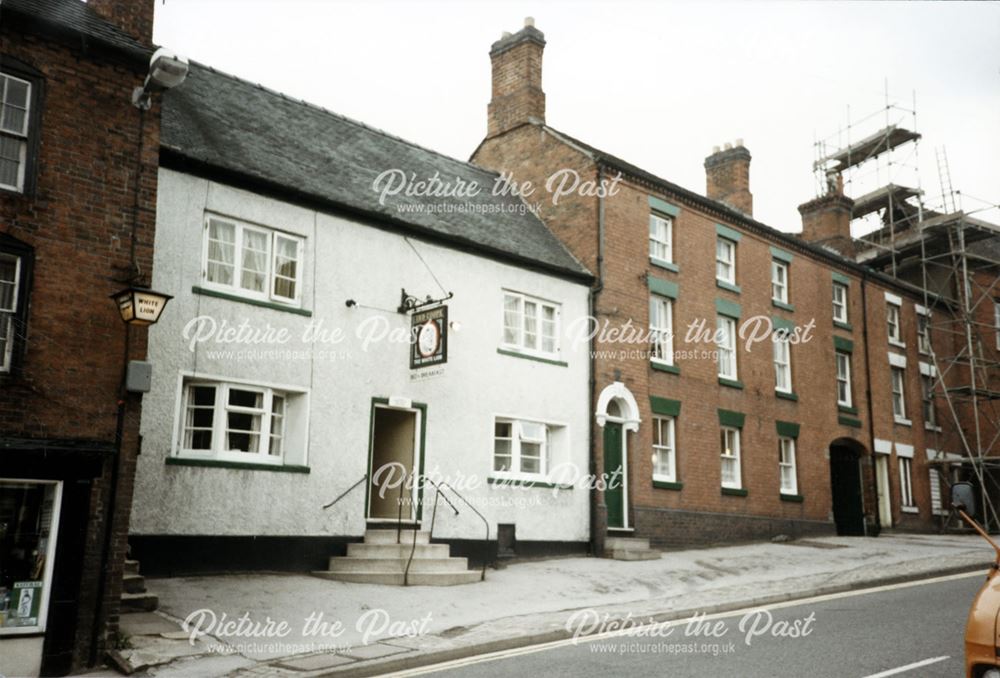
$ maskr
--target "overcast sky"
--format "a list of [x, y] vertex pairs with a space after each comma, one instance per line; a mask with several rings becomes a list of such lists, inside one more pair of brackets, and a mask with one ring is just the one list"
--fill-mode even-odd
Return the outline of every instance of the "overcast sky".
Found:
[[[816, 138], [845, 144], [847, 122], [877, 114], [849, 130], [855, 140], [885, 125], [885, 82], [892, 102], [916, 110], [916, 128], [924, 135], [917, 152], [910, 146], [894, 155], [893, 181], [923, 188], [931, 205], [941, 202], [936, 150], [946, 148], [952, 186], [963, 193], [962, 206], [969, 212], [1000, 202], [1000, 3], [637, 2], [547, 2], [298, 0], [163, 0], [156, 5], [155, 41], [200, 62], [317, 104], [451, 156], [467, 159], [485, 133], [490, 86], [489, 47], [505, 31], [517, 31], [530, 14], [546, 37], [543, 80], [548, 124], [692, 190], [705, 192], [703, 161], [713, 146], [742, 137], [752, 154], [751, 183], [757, 218], [783, 231], [799, 230], [797, 205], [815, 196], [818, 185], [812, 171]], [[848, 192], [856, 196], [888, 180], [889, 168], [872, 166], [860, 173]], [[909, 112], [892, 109], [890, 122], [914, 125]], [[1000, 210], [977, 213], [1000, 223]]]

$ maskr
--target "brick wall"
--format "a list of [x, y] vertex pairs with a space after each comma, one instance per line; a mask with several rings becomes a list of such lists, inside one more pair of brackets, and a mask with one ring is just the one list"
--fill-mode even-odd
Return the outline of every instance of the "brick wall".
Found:
[[[893, 424], [885, 315], [885, 284], [866, 281], [867, 317], [863, 311], [861, 277], [793, 246], [762, 235], [723, 215], [635, 178], [625, 177], [618, 194], [604, 199], [605, 240], [602, 287], [596, 301], [597, 318], [614, 326], [630, 321], [640, 328], [648, 327], [649, 276], [679, 284], [679, 294], [673, 305], [674, 350], [714, 349], [713, 345], [684, 345], [684, 332], [700, 318], [714, 331], [716, 298], [740, 304], [742, 321], [755, 316], [782, 317], [802, 327], [814, 319], [813, 340], [792, 348], [793, 389], [798, 401], [775, 397], [771, 343], [738, 350], [740, 389], [719, 385], [716, 361], [709, 358], [678, 357], [679, 375], [653, 370], [647, 357], [605, 357], [601, 353], [642, 347], [595, 341], [596, 392], [614, 381], [622, 381], [637, 398], [642, 422], [637, 433], [628, 433], [631, 518], [639, 532], [665, 544], [700, 543], [725, 520], [727, 538], [767, 537], [769, 532], [812, 534], [819, 530], [832, 531], [829, 447], [835, 440], [852, 440], [868, 452], [861, 460], [866, 513], [877, 511], [869, 424], [864, 327], [868, 332], [875, 437], [914, 446], [913, 491], [920, 513], [907, 515], [899, 511], [898, 459], [893, 451], [889, 467], [894, 524], [923, 530], [932, 527], [920, 393], [914, 295], [904, 295], [902, 329], [907, 345], [907, 403], [912, 423], [909, 427]], [[542, 186], [546, 177], [566, 167], [578, 170], [583, 178], [598, 178], [591, 159], [541, 125], [526, 125], [483, 143], [474, 155], [475, 162]], [[592, 270], [598, 273], [597, 236], [600, 202], [595, 198], [576, 197], [542, 203], [542, 216], [556, 235]], [[682, 402], [676, 430], [680, 490], [653, 487], [650, 395]], [[720, 489], [719, 408], [746, 414], [741, 438], [744, 497], [722, 495]], [[681, 209], [673, 221], [674, 272], [651, 264], [648, 255], [649, 195], [655, 196]], [[801, 424], [797, 453], [800, 503], [780, 499], [776, 424], [778, 420]], [[737, 251], [737, 293], [717, 287], [715, 279], [716, 223], [742, 232]], [[839, 412], [836, 401], [835, 334], [852, 341], [854, 413]], [[771, 303], [770, 268], [772, 245], [791, 252], [790, 299], [794, 312], [777, 308]], [[850, 330], [834, 328], [831, 301], [834, 270], [849, 277]], [[601, 450], [602, 430], [594, 424], [596, 468], [603, 469]]]
[[[34, 248], [34, 269], [22, 364], [12, 376], [0, 376], [0, 439], [6, 440], [5, 464], [13, 464], [18, 453], [15, 439], [29, 439], [41, 445], [87, 445], [107, 451], [103, 468], [92, 489], [82, 556], [72, 663], [76, 669], [88, 663], [104, 547], [106, 514], [113, 498], [111, 484], [120, 384], [124, 362], [126, 330], [109, 295], [126, 285], [134, 227], [135, 260], [144, 281], [151, 275], [159, 140], [159, 109], [148, 111], [142, 133], [142, 154], [139, 160], [140, 112], [130, 104], [133, 88], [142, 84], [145, 65], [79, 49], [81, 41], [64, 43], [4, 21], [0, 51], [2, 59], [16, 59], [43, 74], [36, 181], [33, 192], [23, 195], [0, 190], [0, 231]], [[104, 610], [110, 631], [116, 627], [131, 500], [141, 400], [138, 396], [127, 396], [113, 518], [113, 539], [104, 576]], [[143, 358], [146, 352], [146, 330], [132, 329], [128, 357]], [[141, 176], [136, 214], [134, 218], [136, 174]], [[151, 27], [152, 3], [145, 8]]]

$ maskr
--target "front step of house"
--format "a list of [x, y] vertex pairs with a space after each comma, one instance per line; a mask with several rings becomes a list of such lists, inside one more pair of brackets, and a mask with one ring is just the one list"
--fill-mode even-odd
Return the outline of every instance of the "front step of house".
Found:
[[[399, 533], [397, 542], [397, 531], [393, 529], [370, 529], [365, 532], [364, 542], [348, 544], [346, 557], [330, 557], [328, 570], [312, 572], [315, 576], [344, 582], [395, 585], [411, 585], [442, 586], [472, 583], [480, 580], [481, 572], [468, 570], [467, 558], [450, 557], [450, 547], [445, 544], [431, 544], [429, 532], [404, 529]], [[408, 575], [406, 570], [408, 560], [410, 564]]]
[[158, 606], [158, 597], [146, 591], [144, 576], [139, 574], [139, 562], [134, 560], [126, 560], [123, 577], [123, 591], [121, 597], [120, 613], [148, 612], [156, 610]]
[[618, 560], [631, 561], [660, 559], [661, 553], [657, 550], [651, 549], [648, 539], [628, 537], [617, 537], [609, 536], [605, 538], [604, 557]]

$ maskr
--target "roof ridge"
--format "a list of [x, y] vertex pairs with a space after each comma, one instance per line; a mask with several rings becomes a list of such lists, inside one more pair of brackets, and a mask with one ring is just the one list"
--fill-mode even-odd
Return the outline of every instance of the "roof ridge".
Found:
[[191, 64], [209, 71], [223, 77], [248, 85], [268, 94], [331, 116], [360, 128], [403, 143], [414, 148], [453, 162], [491, 176], [500, 176], [500, 172], [495, 172], [466, 160], [462, 160], [435, 150], [387, 131], [370, 125], [312, 102], [292, 96], [264, 85], [216, 68], [196, 60], [190, 60]]

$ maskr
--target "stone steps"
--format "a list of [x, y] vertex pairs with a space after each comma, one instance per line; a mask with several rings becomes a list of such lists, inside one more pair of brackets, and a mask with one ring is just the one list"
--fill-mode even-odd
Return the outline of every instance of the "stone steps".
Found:
[[409, 558], [412, 550], [414, 558], [447, 558], [450, 554], [450, 548], [445, 544], [417, 544], [415, 548], [408, 544], [387, 544], [349, 543], [347, 550], [347, 557], [374, 558]]
[[139, 572], [139, 561], [131, 560], [125, 561], [122, 583], [122, 591], [120, 609], [120, 614], [155, 611], [158, 607], [158, 597], [148, 592], [145, 585], [145, 579]]
[[[347, 544], [347, 556], [329, 558], [328, 570], [312, 572], [314, 576], [343, 582], [375, 584], [399, 586], [403, 585], [446, 586], [472, 583], [481, 580], [481, 571], [468, 570], [468, 559], [450, 556], [450, 547], [445, 544], [430, 544], [430, 533], [425, 531], [401, 530], [398, 544], [396, 529], [370, 529], [365, 532], [364, 542]], [[407, 575], [407, 562], [410, 570]]]
[[[406, 558], [390, 558], [330, 557], [328, 570], [334, 572], [352, 572], [375, 571], [405, 572], [407, 560]], [[410, 572], [431, 572], [438, 571], [447, 572], [468, 570], [467, 558], [415, 558], [410, 562]]]
[[624, 561], [655, 560], [661, 557], [660, 551], [650, 548], [649, 539], [630, 537], [616, 537], [610, 536], [605, 539], [604, 552], [604, 557]]
[[[394, 529], [368, 529], [365, 534], [365, 544], [397, 544], [397, 531]], [[403, 529], [398, 532], [399, 541], [398, 543], [410, 545], [414, 542], [414, 531], [411, 529]], [[427, 531], [416, 531], [416, 544], [421, 545], [430, 544], [430, 533]]]
[[[424, 586], [448, 586], [475, 583], [481, 580], [481, 572], [471, 570], [448, 572], [415, 572], [411, 571], [408, 577], [409, 585]], [[381, 584], [385, 585], [404, 586], [404, 574], [400, 572], [371, 571], [363, 572], [347, 572], [313, 571], [313, 575], [322, 578], [351, 583]]]
[[124, 614], [127, 613], [148, 612], [155, 611], [158, 606], [158, 597], [154, 594], [145, 592], [141, 593], [123, 593], [121, 597], [121, 602], [120, 613]]

